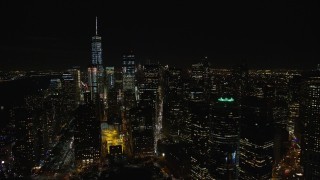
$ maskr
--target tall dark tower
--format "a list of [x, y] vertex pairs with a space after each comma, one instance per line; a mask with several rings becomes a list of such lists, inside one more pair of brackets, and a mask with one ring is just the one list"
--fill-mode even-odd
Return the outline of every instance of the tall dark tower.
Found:
[[240, 125], [240, 142], [239, 175], [239, 179], [243, 180], [252, 179], [270, 179], [272, 176], [273, 154], [274, 139], [274, 135], [272, 110], [267, 100], [262, 98], [252, 97], [245, 97], [241, 108], [242, 113], [242, 117]]
[[101, 139], [100, 126], [100, 122], [96, 114], [95, 106], [92, 104], [84, 104], [79, 106], [75, 112], [75, 130], [74, 134], [75, 156], [75, 160], [77, 165], [88, 166], [88, 165], [97, 164], [99, 161], [100, 155]]
[[320, 179], [320, 71], [318, 70], [304, 75], [304, 79], [302, 87], [302, 97], [300, 104], [301, 108], [300, 115], [302, 123], [302, 146], [301, 152], [302, 158], [301, 162], [304, 169], [304, 174], [306, 179]]
[[240, 131], [239, 127], [240, 115], [240, 108], [234, 100], [233, 98], [224, 98], [220, 97], [214, 106], [213, 113], [213, 123], [211, 128], [212, 154], [211, 152], [212, 162], [212, 174], [218, 179], [238, 179], [239, 153]]
[[204, 96], [204, 92], [203, 88], [192, 88], [190, 91], [190, 99], [188, 103], [189, 119], [189, 125], [187, 126], [189, 133], [189, 137], [190, 137], [188, 141], [191, 142], [190, 156], [191, 172], [191, 179], [209, 179], [211, 178], [208, 171], [208, 163], [209, 157], [208, 159], [209, 149], [209, 142], [208, 144], [210, 131], [209, 123], [211, 119], [209, 104], [205, 101]]

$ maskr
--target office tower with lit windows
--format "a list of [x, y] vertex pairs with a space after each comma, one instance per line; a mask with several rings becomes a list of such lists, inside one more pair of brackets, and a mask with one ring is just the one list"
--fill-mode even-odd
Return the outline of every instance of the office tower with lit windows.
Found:
[[192, 80], [193, 78], [196, 82], [197, 81], [203, 80], [205, 71], [205, 68], [203, 63], [199, 63], [195, 64], [192, 64], [191, 73]]
[[160, 65], [158, 64], [146, 64], [140, 69], [142, 76], [138, 83], [138, 89], [139, 91], [138, 100], [145, 100], [149, 102], [151, 104], [149, 105], [155, 106], [155, 105], [157, 98], [157, 91], [159, 87], [160, 77], [160, 72], [159, 74], [160, 69]]
[[305, 178], [308, 179], [320, 179], [320, 72], [318, 69], [317, 71], [309, 72], [303, 75], [304, 80], [302, 86], [302, 98], [300, 102], [301, 111], [300, 112], [301, 124], [303, 125], [302, 129], [301, 158], [301, 165], [303, 166]]
[[203, 57], [205, 58], [202, 58], [200, 63], [194, 64], [192, 64], [191, 69], [191, 78], [193, 82], [206, 88], [208, 87], [209, 79], [209, 69], [211, 65], [210, 64], [207, 59], [207, 57]]
[[97, 118], [95, 106], [92, 104], [83, 104], [78, 107], [75, 113], [75, 125], [76, 125], [74, 133], [75, 160], [77, 165], [85, 166], [96, 163], [99, 163], [100, 154], [101, 146], [100, 147], [101, 141], [101, 133], [100, 122], [98, 118]]
[[221, 97], [217, 99], [215, 104], [213, 108], [210, 141], [211, 145], [210, 160], [212, 165], [210, 171], [213, 176], [218, 179], [238, 179], [239, 157], [240, 130], [239, 124], [241, 116], [240, 115], [240, 108], [232, 97]]
[[140, 99], [148, 100], [149, 101], [155, 102], [157, 101], [159, 86], [160, 88], [160, 77], [161, 79], [160, 68], [161, 70], [160, 64], [147, 64], [143, 66], [144, 81], [139, 85], [141, 85], [139, 88], [140, 95]]
[[135, 55], [132, 53], [128, 54], [123, 55], [122, 74], [123, 72], [123, 91], [130, 90], [133, 92], [135, 88]]
[[209, 173], [209, 169], [208, 167], [210, 147], [209, 146], [210, 128], [209, 124], [211, 120], [211, 116], [209, 104], [205, 100], [203, 93], [203, 89], [199, 88], [192, 88], [190, 91], [190, 99], [188, 103], [188, 111], [189, 115], [188, 119], [189, 123], [188, 122], [187, 128], [189, 132], [189, 138], [187, 138], [190, 145], [189, 153], [190, 157], [191, 172], [190, 175], [192, 179], [207, 179], [210, 177]]
[[298, 74], [293, 75], [291, 79], [289, 79], [288, 87], [290, 95], [290, 100], [288, 106], [289, 115], [288, 124], [288, 130], [291, 134], [293, 132], [300, 142], [301, 138], [301, 129], [302, 125], [300, 123], [299, 125], [297, 124], [302, 122], [300, 121], [299, 120], [300, 104], [301, 96], [301, 85], [302, 77], [300, 73]]
[[62, 95], [64, 99], [63, 103], [65, 108], [69, 110], [71, 110], [77, 107], [79, 101], [77, 100], [80, 100], [77, 93], [77, 87], [76, 80], [72, 73], [68, 72], [66, 72], [62, 74], [61, 82], [62, 82]]
[[277, 163], [280, 161], [287, 151], [288, 146], [289, 134], [288, 127], [289, 121], [288, 123], [289, 118], [288, 103], [283, 99], [275, 99], [273, 103], [273, 107], [272, 109], [275, 128], [274, 130], [275, 134], [274, 149], [274, 162]]
[[160, 71], [161, 68], [159, 64], [146, 64], [139, 70], [141, 75], [141, 76], [137, 83], [138, 87], [137, 99], [137, 103], [140, 104], [140, 100], [144, 107], [145, 106], [149, 106], [151, 112], [149, 112], [153, 115], [153, 119], [152, 117], [154, 128], [153, 126], [154, 134], [153, 132], [154, 141], [153, 139], [154, 145], [154, 154], [156, 151], [157, 142], [160, 138], [161, 134], [160, 132], [162, 128], [162, 120], [159, 113], [161, 109], [160, 96], [160, 80], [161, 76]]
[[80, 67], [76, 66], [77, 67], [74, 67], [68, 70], [68, 71], [73, 77], [74, 82], [73, 82], [75, 86], [75, 92], [74, 96], [77, 106], [82, 100], [83, 102], [83, 97], [81, 91], [81, 76]]
[[143, 100], [139, 102], [138, 106], [131, 109], [129, 115], [129, 120], [131, 125], [130, 130], [131, 128], [130, 135], [132, 144], [132, 148], [134, 156], [138, 157], [141, 156], [150, 156], [154, 155], [154, 134], [155, 112], [154, 107], [150, 106], [149, 102]]
[[[187, 98], [186, 96], [186, 108], [184, 108], [185, 113], [188, 113], [186, 114], [185, 123], [185, 127], [182, 131], [182, 138], [187, 142], [190, 144], [194, 143], [193, 142], [193, 138], [192, 137], [194, 125], [193, 115], [191, 111], [193, 109], [188, 105], [193, 102], [203, 102], [204, 100], [204, 92], [203, 88], [191, 88], [187, 90], [189, 93]], [[209, 127], [209, 124], [208, 125]]]
[[269, 105], [266, 99], [254, 97], [245, 97], [243, 100], [241, 109], [242, 117], [240, 125], [240, 140], [239, 179], [270, 179], [272, 174], [273, 156], [274, 137], [273, 122], [272, 110]]
[[166, 70], [164, 77], [165, 80], [164, 85], [165, 83], [164, 90], [165, 88], [164, 106], [163, 113], [164, 111], [163, 131], [165, 136], [168, 137], [172, 137], [172, 138], [180, 136], [182, 130], [185, 123], [184, 121], [185, 117], [185, 109], [183, 95], [183, 84], [181, 74], [181, 69], [171, 68], [170, 68]]
[[34, 120], [29, 109], [25, 107], [18, 107], [20, 108], [15, 108], [13, 111], [13, 117], [16, 130], [15, 139], [15, 143], [12, 150], [13, 152], [13, 160], [14, 158], [13, 164], [14, 168], [13, 168], [18, 177], [20, 176], [22, 177], [26, 177], [31, 174], [31, 169], [36, 163], [35, 153], [34, 151], [35, 143], [34, 138], [35, 140], [34, 127]]

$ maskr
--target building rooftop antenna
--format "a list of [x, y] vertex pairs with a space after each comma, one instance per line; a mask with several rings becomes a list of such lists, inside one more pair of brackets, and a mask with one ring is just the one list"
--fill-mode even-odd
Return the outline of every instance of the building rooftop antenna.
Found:
[[95, 33], [97, 37], [98, 34], [98, 24], [97, 15], [96, 18], [96, 29], [95, 27], [96, 32]]

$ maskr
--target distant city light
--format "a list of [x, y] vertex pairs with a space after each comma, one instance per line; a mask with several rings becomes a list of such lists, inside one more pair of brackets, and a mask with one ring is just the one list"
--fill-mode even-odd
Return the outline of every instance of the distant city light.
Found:
[[165, 155], [165, 153], [162, 153], [162, 157], [166, 156]]
[[231, 96], [231, 98], [222, 98], [222, 97], [217, 100], [220, 102], [234, 102], [234, 100]]

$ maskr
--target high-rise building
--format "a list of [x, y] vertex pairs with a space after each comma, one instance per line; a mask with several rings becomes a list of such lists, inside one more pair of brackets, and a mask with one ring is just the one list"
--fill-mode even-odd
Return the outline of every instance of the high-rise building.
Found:
[[218, 179], [238, 179], [239, 157], [240, 130], [239, 124], [240, 118], [240, 108], [232, 97], [231, 98], [227, 98], [220, 97], [217, 101], [214, 106], [212, 115], [211, 134], [211, 153], [210, 151], [212, 165], [210, 170], [213, 176]]
[[107, 89], [108, 91], [113, 88], [114, 88], [115, 84], [115, 76], [114, 67], [106, 67], [105, 70], [106, 68], [106, 73]]
[[280, 161], [287, 151], [288, 142], [289, 138], [288, 139], [289, 131], [287, 131], [289, 123], [289, 117], [288, 104], [282, 99], [280, 100], [278, 99], [273, 102], [273, 106], [272, 110], [274, 122], [275, 130], [274, 128], [275, 136], [274, 134], [275, 139], [274, 144], [274, 162], [277, 163]]
[[192, 73], [191, 75], [192, 79], [197, 80], [195, 81], [203, 80], [205, 71], [205, 68], [203, 63], [198, 63], [196, 64], [192, 64], [192, 70], [191, 68]]
[[92, 65], [96, 67], [96, 73], [97, 91], [99, 97], [105, 100], [106, 96], [106, 89], [104, 77], [104, 72], [102, 56], [102, 43], [101, 36], [98, 35], [98, 29], [97, 16], [96, 19], [96, 29], [95, 34], [92, 38], [92, 44], [91, 42], [92, 48]]
[[177, 137], [180, 135], [184, 125], [185, 112], [184, 109], [185, 109], [183, 95], [183, 86], [181, 76], [181, 71], [182, 70], [173, 68], [167, 70], [164, 77], [165, 81], [165, 85], [164, 90], [165, 88], [164, 106], [163, 111], [164, 115], [163, 122], [163, 132], [166, 137], [173, 137], [171, 138]]
[[123, 55], [123, 63], [122, 67], [123, 77], [123, 89], [124, 91], [129, 90], [134, 91], [135, 87], [135, 55], [131, 53], [129, 54]]
[[150, 156], [154, 155], [154, 133], [155, 111], [154, 107], [150, 106], [149, 102], [145, 101], [140, 101], [138, 106], [131, 109], [129, 115], [130, 113], [130, 118], [129, 116], [131, 127], [131, 137], [133, 153], [136, 156]]
[[75, 80], [73, 74], [67, 72], [62, 74], [62, 95], [64, 99], [63, 103], [64, 103], [66, 109], [70, 110], [75, 108], [78, 105], [79, 99], [77, 92], [77, 88], [76, 79]]
[[98, 118], [97, 118], [95, 106], [92, 104], [83, 104], [78, 107], [75, 114], [75, 119], [76, 125], [74, 133], [75, 156], [76, 163], [77, 165], [84, 166], [91, 164], [97, 163], [99, 162], [101, 146], [100, 147], [101, 141], [101, 133], [100, 122]]
[[270, 179], [272, 174], [273, 156], [274, 136], [273, 123], [273, 118], [272, 111], [268, 103], [265, 99], [254, 97], [247, 97], [243, 99], [242, 107], [242, 117], [240, 125], [240, 142], [239, 179]]
[[34, 121], [29, 110], [25, 107], [20, 107], [22, 108], [16, 108], [15, 107], [13, 116], [14, 120], [15, 128], [16, 128], [15, 143], [13, 147], [14, 169], [14, 170], [18, 177], [25, 177], [29, 175], [30, 175], [30, 171], [31, 169], [36, 163], [34, 148], [35, 143], [34, 141], [35, 135], [33, 131], [34, 125], [33, 126]]
[[248, 81], [249, 73], [248, 68], [246, 63], [242, 63], [242, 64], [234, 66], [233, 70], [232, 71], [231, 84], [232, 82], [233, 91], [232, 93], [236, 99], [238, 99], [239, 104], [240, 102], [239, 100], [248, 93]]
[[148, 65], [144, 65], [141, 71], [142, 71], [143, 76], [140, 82], [138, 82], [138, 86], [139, 90], [138, 100], [145, 100], [149, 102], [154, 107], [157, 99], [157, 92], [159, 87], [160, 75], [159, 71], [160, 69], [160, 65], [158, 64], [146, 64]]
[[320, 71], [309, 72], [311, 73], [304, 74], [304, 79], [302, 87], [302, 97], [300, 104], [301, 109], [300, 113], [301, 123], [303, 125], [302, 130], [302, 135], [301, 154], [302, 159], [301, 159], [305, 177], [307, 179], [320, 179]]
[[189, 100], [187, 104], [188, 108], [187, 113], [188, 111], [188, 117], [186, 120], [186, 129], [184, 134], [187, 134], [186, 139], [189, 144], [189, 149], [187, 150], [190, 158], [190, 164], [191, 168], [190, 171], [190, 175], [192, 179], [207, 179], [210, 177], [209, 172], [209, 167], [208, 169], [210, 146], [209, 148], [210, 127], [209, 125], [211, 120], [211, 116], [209, 104], [205, 100], [204, 94], [202, 88], [191, 88], [190, 93]]
[[81, 76], [80, 67], [73, 67], [73, 68], [68, 70], [72, 75], [74, 80], [75, 88], [75, 97], [74, 97], [76, 101], [77, 106], [80, 102], [81, 101], [83, 101], [83, 97], [81, 91]]
[[301, 129], [302, 125], [298, 125], [299, 121], [300, 103], [299, 103], [301, 99], [301, 82], [302, 78], [300, 73], [297, 73], [293, 75], [291, 79], [289, 79], [288, 87], [290, 95], [290, 100], [288, 104], [289, 119], [288, 120], [288, 130], [291, 134], [293, 131], [295, 135], [299, 140], [300, 142], [301, 138]]
[[92, 64], [97, 66], [98, 71], [101, 73], [103, 72], [103, 68], [102, 55], [102, 51], [101, 36], [98, 35], [98, 31], [97, 16], [96, 19], [96, 29], [95, 34], [92, 38], [92, 44], [91, 42], [92, 48]]
[[144, 68], [140, 70], [142, 76], [140, 80], [139, 78], [138, 85], [138, 89], [137, 102], [143, 101], [143, 102], [139, 104], [143, 104], [145, 106], [149, 106], [151, 111], [154, 111], [150, 113], [155, 117], [152, 118], [154, 127], [152, 128], [154, 131], [153, 135], [154, 139], [153, 141], [154, 143], [154, 148], [153, 148], [156, 154], [157, 147], [156, 149], [157, 143], [157, 142], [160, 138], [161, 134], [160, 132], [162, 128], [162, 121], [160, 113], [161, 109], [160, 96], [159, 96], [161, 91], [160, 88], [160, 65], [158, 64], [147, 64], [142, 67]]

